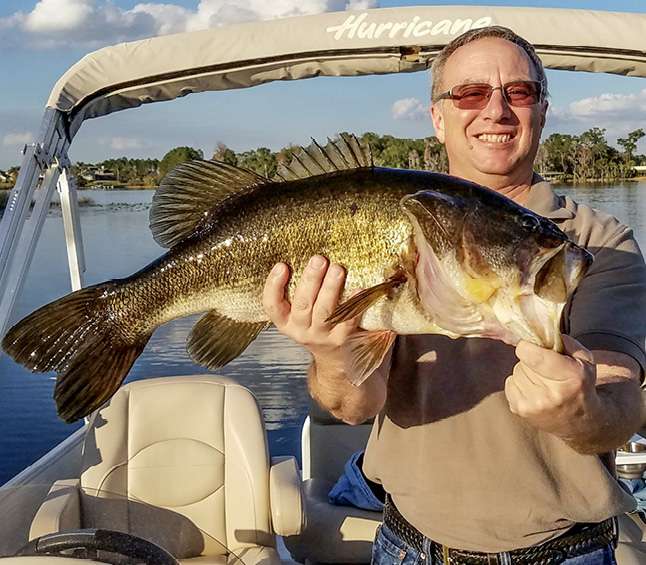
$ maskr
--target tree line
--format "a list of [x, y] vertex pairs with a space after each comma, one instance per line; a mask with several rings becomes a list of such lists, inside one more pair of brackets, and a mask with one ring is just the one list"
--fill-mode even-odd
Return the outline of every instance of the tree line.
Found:
[[[642, 128], [629, 132], [626, 137], [617, 139], [618, 149], [608, 144], [605, 135], [606, 129], [594, 127], [578, 135], [553, 133], [539, 145], [535, 168], [541, 173], [575, 182], [590, 181], [609, 181], [635, 176], [634, 166], [646, 164], [646, 156], [636, 154], [637, 142], [646, 135]], [[375, 165], [387, 167], [406, 168], [448, 172], [448, 161], [444, 145], [434, 136], [418, 139], [407, 139], [367, 132], [357, 136], [361, 142], [370, 145]], [[96, 164], [77, 162], [72, 170], [81, 186], [92, 183], [87, 171], [103, 170], [112, 172], [118, 184], [127, 185], [156, 186], [165, 175], [177, 165], [188, 160], [206, 158], [201, 150], [190, 147], [176, 147], [168, 152], [162, 159], [135, 159], [127, 158], [109, 159]], [[210, 158], [245, 168], [270, 178], [274, 176], [279, 165], [290, 161], [297, 146], [289, 145], [276, 152], [264, 147], [237, 153], [223, 143], [218, 143]]]

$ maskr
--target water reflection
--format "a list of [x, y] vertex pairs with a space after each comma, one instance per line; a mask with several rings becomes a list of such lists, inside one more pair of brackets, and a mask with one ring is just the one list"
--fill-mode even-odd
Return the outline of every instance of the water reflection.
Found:
[[[218, 372], [234, 379], [254, 392], [264, 413], [270, 438], [272, 454], [295, 453], [298, 443], [298, 428], [307, 410], [308, 398], [304, 376], [309, 356], [300, 348], [271, 328], [262, 333], [243, 355]], [[91, 284], [129, 275], [165, 251], [154, 242], [148, 228], [148, 211], [153, 191], [84, 191], [95, 205], [81, 208], [81, 219], [87, 266], [84, 282]], [[52, 394], [54, 383], [48, 376], [32, 375], [3, 355], [0, 362], [0, 484], [28, 465], [64, 438], [77, 427], [64, 424], [56, 417]], [[53, 210], [47, 218], [24, 290], [17, 305], [16, 320], [38, 307], [70, 291], [60, 211]], [[206, 373], [205, 369], [192, 363], [185, 350], [186, 337], [197, 318], [193, 317], [174, 321], [157, 330], [131, 371], [129, 380], [158, 376]], [[625, 183], [610, 187], [587, 186], [583, 187], [556, 186], [558, 191], [570, 195], [576, 200], [607, 211], [632, 227], [642, 248], [646, 248], [646, 183]]]

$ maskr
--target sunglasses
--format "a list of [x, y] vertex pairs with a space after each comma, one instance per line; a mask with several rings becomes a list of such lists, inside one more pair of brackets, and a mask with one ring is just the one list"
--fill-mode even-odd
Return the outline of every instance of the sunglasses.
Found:
[[453, 87], [448, 91], [438, 96], [436, 100], [451, 99], [455, 107], [461, 109], [482, 109], [486, 107], [494, 91], [500, 89], [504, 98], [509, 105], [517, 107], [526, 107], [534, 105], [542, 100], [542, 83], [535, 81], [515, 81], [496, 87], [484, 83], [464, 84]]

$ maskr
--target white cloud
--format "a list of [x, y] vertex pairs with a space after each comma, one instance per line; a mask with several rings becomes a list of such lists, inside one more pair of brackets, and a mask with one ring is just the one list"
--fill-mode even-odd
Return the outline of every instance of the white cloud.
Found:
[[116, 6], [108, 0], [39, 0], [29, 12], [18, 12], [0, 19], [0, 29], [7, 29], [14, 45], [19, 45], [22, 36], [27, 35], [38, 47], [55, 47], [75, 45], [90, 47], [164, 34], [205, 29], [240, 22], [271, 19], [349, 9], [360, 10], [378, 6], [378, 0], [276, 0], [269, 2], [265, 0], [200, 0], [194, 11], [172, 3], [140, 3], [127, 10]]
[[143, 148], [145, 144], [140, 140], [135, 138], [121, 137], [111, 137], [109, 144], [112, 149], [119, 150], [127, 150]]
[[9, 147], [24, 145], [33, 141], [33, 134], [30, 132], [11, 132], [3, 136], [2, 145]]
[[586, 98], [573, 102], [569, 106], [569, 111], [575, 117], [585, 118], [596, 117], [635, 117], [635, 114], [641, 114], [643, 117], [646, 113], [646, 88], [638, 93], [626, 94], [606, 93], [599, 96]]
[[[554, 132], [565, 133], [577, 135], [593, 127], [598, 127], [606, 130], [606, 138], [611, 144], [615, 143], [616, 138], [623, 137], [629, 132], [641, 128], [646, 129], [646, 89], [633, 93], [624, 94], [616, 93], [604, 93], [597, 96], [583, 98], [570, 103], [565, 107], [558, 107], [550, 106], [544, 137]], [[638, 151], [646, 151], [646, 142], [641, 142], [638, 147]]]
[[88, 20], [92, 17], [94, 10], [93, 2], [90, 0], [40, 0], [31, 12], [25, 16], [23, 22], [24, 28], [28, 31], [37, 33], [42, 32], [50, 32], [67, 31], [85, 25]]
[[393, 119], [398, 120], [411, 120], [416, 121], [423, 120], [428, 118], [428, 111], [424, 104], [417, 98], [404, 98], [394, 102], [391, 109]]

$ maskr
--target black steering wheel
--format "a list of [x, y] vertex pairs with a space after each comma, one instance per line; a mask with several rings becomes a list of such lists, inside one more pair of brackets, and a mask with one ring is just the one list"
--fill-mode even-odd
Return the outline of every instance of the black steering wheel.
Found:
[[180, 565], [173, 555], [154, 543], [127, 533], [102, 529], [80, 529], [44, 535], [31, 541], [17, 552], [15, 556], [30, 556], [47, 555], [83, 558], [115, 565], [122, 565], [138, 563], [144, 563], [148, 565]]

